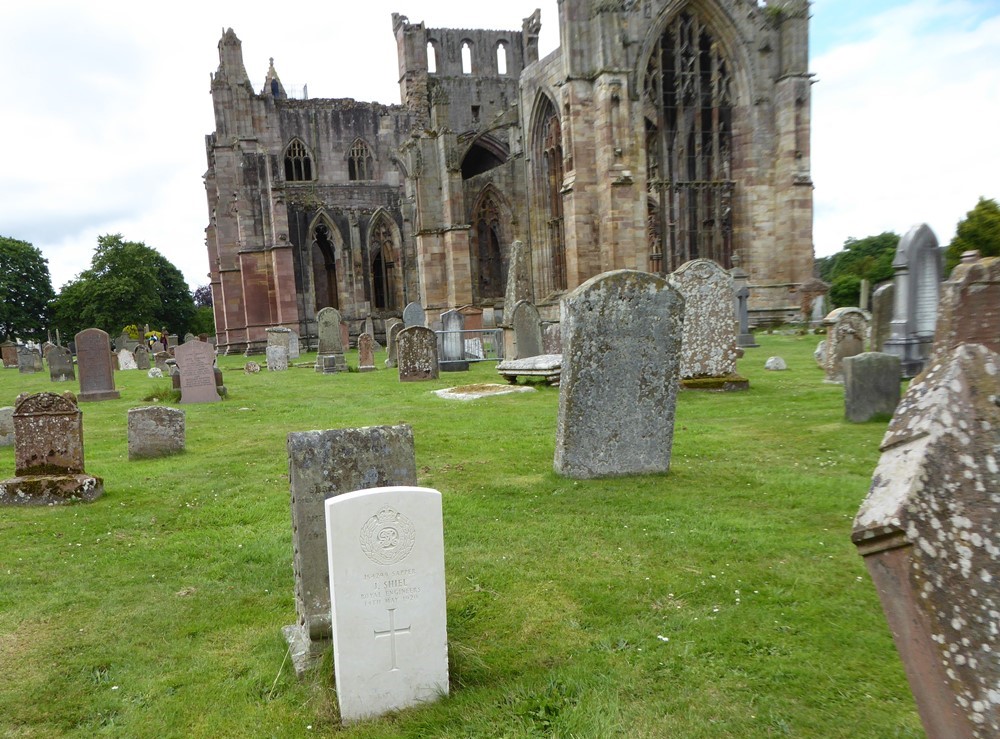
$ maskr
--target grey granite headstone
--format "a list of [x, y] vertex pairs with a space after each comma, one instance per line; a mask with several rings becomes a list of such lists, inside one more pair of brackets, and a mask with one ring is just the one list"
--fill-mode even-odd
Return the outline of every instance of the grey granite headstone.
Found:
[[423, 306], [418, 302], [411, 302], [405, 306], [403, 313], [403, 319], [404, 327], [419, 326], [426, 326], [426, 316]]
[[112, 366], [110, 362], [110, 341], [107, 333], [100, 329], [90, 328], [75, 335], [75, 343], [77, 354], [77, 366], [81, 391], [78, 397], [79, 402], [98, 401], [120, 398], [120, 394], [115, 388]]
[[397, 360], [399, 372], [399, 378], [401, 382], [437, 379], [439, 375], [439, 367], [437, 343], [437, 337], [431, 329], [420, 326], [413, 326], [404, 329], [397, 334]]
[[339, 311], [331, 307], [325, 307], [317, 313], [318, 352], [314, 371], [326, 374], [348, 371], [344, 354], [345, 349], [341, 334], [341, 317]]
[[1000, 468], [997, 457], [1000, 441], [1000, 355], [979, 344], [965, 344], [937, 356], [911, 384], [893, 418], [881, 445], [882, 455], [874, 473], [871, 488], [854, 521], [852, 538], [872, 577], [928, 737], [1000, 737], [1000, 616]]
[[174, 356], [180, 377], [181, 404], [194, 403], [219, 402], [220, 398], [216, 385], [216, 378], [214, 368], [215, 350], [209, 343], [195, 340], [184, 343], [175, 349]]
[[375, 340], [369, 333], [363, 333], [358, 337], [359, 369], [360, 372], [369, 372], [375, 370], [374, 359], [374, 352]]
[[685, 263], [666, 279], [684, 296], [685, 314], [681, 355], [681, 375], [682, 379], [697, 378], [719, 378], [734, 375], [736, 368], [736, 326], [733, 305], [734, 295], [731, 275], [711, 259], [697, 259]]
[[891, 325], [893, 313], [895, 287], [893, 283], [887, 283], [877, 288], [872, 297], [871, 352], [883, 352], [886, 341], [891, 337]]
[[561, 314], [563, 358], [554, 466], [557, 472], [576, 479], [668, 471], [670, 465], [685, 299], [666, 280], [651, 274], [628, 269], [601, 274], [583, 283], [563, 300]]
[[465, 318], [463, 314], [457, 310], [450, 310], [441, 314], [441, 341], [439, 349], [440, 355], [439, 360], [440, 370], [445, 372], [454, 371], [468, 371], [469, 363], [465, 357], [463, 333]]
[[183, 452], [185, 448], [185, 411], [161, 406], [149, 406], [130, 409], [127, 416], [128, 434], [128, 459], [133, 460], [166, 456]]
[[266, 364], [268, 370], [273, 372], [288, 371], [288, 350], [287, 345], [279, 344], [268, 344], [266, 348]]
[[890, 338], [886, 341], [882, 350], [900, 357], [903, 377], [912, 377], [919, 373], [930, 356], [934, 339], [942, 274], [942, 255], [935, 235], [925, 223], [910, 229], [899, 242], [893, 263], [895, 296]]
[[862, 423], [881, 416], [888, 418], [893, 414], [900, 400], [900, 361], [897, 356], [885, 353], [868, 352], [845, 358], [843, 362], [845, 395], [845, 418], [851, 422]]
[[387, 346], [387, 357], [385, 361], [386, 367], [396, 367], [398, 350], [397, 338], [398, 334], [404, 327], [403, 322], [393, 319], [394, 322], [390, 324], [386, 334]]
[[294, 573], [297, 623], [283, 629], [299, 676], [329, 646], [331, 635], [331, 611], [324, 511], [324, 500], [356, 490], [397, 485], [416, 485], [416, 473], [412, 429], [406, 425], [399, 425], [319, 431], [296, 432], [288, 434], [288, 449]]
[[75, 380], [75, 371], [72, 356], [68, 348], [56, 346], [49, 350], [46, 359], [49, 366], [50, 378], [52, 382], [63, 382]]
[[9, 406], [0, 408], [0, 447], [14, 446], [13, 407]]
[[38, 393], [20, 396], [13, 413], [15, 452], [15, 477], [0, 481], [0, 505], [58, 505], [76, 501], [91, 502], [103, 493], [102, 479], [85, 474], [82, 415], [71, 394]]
[[827, 336], [823, 355], [824, 381], [832, 383], [843, 383], [843, 360], [847, 357], [863, 353], [868, 341], [868, 319], [859, 308], [843, 308], [835, 311], [828, 315], [827, 320], [835, 313], [834, 323]]
[[512, 312], [511, 323], [514, 333], [514, 339], [516, 354], [517, 359], [545, 354], [541, 325], [541, 320], [537, 309], [530, 302], [522, 300], [517, 303]]

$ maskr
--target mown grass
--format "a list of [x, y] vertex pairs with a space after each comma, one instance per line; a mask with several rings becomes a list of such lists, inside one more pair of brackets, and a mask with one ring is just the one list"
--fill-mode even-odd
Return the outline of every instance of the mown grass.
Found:
[[[679, 397], [672, 466], [668, 474], [593, 481], [569, 481], [551, 471], [559, 390], [538, 384], [536, 392], [462, 402], [439, 399], [430, 390], [497, 379], [490, 363], [428, 383], [398, 383], [395, 370], [322, 376], [308, 368], [244, 376], [241, 357], [220, 358], [230, 398], [220, 404], [187, 406], [187, 452], [157, 461], [127, 461], [126, 411], [166, 388], [140, 371], [115, 373], [122, 400], [83, 405], [87, 471], [105, 478], [106, 495], [90, 506], [0, 509], [0, 733], [12, 737], [93, 736], [166, 737], [287, 736], [402, 737], [882, 737], [923, 735], [876, 593], [849, 538], [851, 520], [868, 488], [885, 424], [844, 422], [842, 388], [824, 384], [811, 355], [817, 338], [763, 335], [738, 368], [752, 383], [748, 393], [683, 392]], [[280, 631], [294, 616], [286, 440], [289, 431], [396, 423], [413, 425], [420, 483], [443, 492], [452, 696], [438, 703], [346, 729], [339, 727], [330, 658], [306, 681], [295, 680]], [[63, 390], [44, 375], [29, 376], [0, 371], [0, 405], [12, 404], [17, 392]], [[786, 357], [789, 372], [765, 372], [763, 362], [771, 353]], [[13, 475], [13, 450], [0, 448], [0, 478]]]

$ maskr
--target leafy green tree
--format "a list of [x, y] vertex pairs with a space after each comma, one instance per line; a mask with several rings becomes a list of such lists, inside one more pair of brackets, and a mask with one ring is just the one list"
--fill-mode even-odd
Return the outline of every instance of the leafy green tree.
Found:
[[39, 340], [45, 337], [50, 305], [54, 295], [47, 261], [38, 249], [29, 243], [21, 240], [0, 236], [0, 340], [6, 340], [14, 336]]
[[90, 267], [62, 288], [53, 305], [56, 325], [70, 336], [87, 327], [101, 328], [114, 336], [129, 324], [165, 327], [179, 334], [186, 333], [195, 314], [195, 308], [191, 293], [180, 271], [157, 251], [141, 242], [124, 241], [120, 234], [100, 236]]
[[978, 250], [982, 257], [993, 256], [1000, 256], [1000, 205], [997, 200], [980, 197], [976, 206], [958, 223], [955, 236], [946, 249], [946, 270], [948, 274], [960, 262], [961, 254], [966, 251]]
[[867, 279], [872, 287], [879, 282], [891, 279], [894, 274], [892, 264], [900, 237], [893, 232], [885, 232], [881, 234], [860, 239], [851, 238], [847, 239], [842, 250], [835, 255], [817, 260], [818, 273], [820, 278], [831, 284], [830, 299], [836, 307], [859, 305], [861, 279]]

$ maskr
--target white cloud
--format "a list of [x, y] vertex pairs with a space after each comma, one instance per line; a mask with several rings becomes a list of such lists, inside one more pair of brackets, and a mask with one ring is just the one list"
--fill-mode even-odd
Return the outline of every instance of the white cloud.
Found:
[[969, 0], [918, 0], [873, 16], [858, 27], [860, 38], [817, 57], [811, 64], [819, 82], [813, 89], [813, 176], [816, 184], [814, 240], [818, 256], [837, 252], [848, 237], [862, 237], [887, 231], [905, 233], [914, 223], [927, 222], [943, 244], [951, 240], [956, 224], [981, 196], [1000, 197], [995, 173], [1000, 170], [1000, 153], [995, 132], [1000, 112], [1000, 11]]

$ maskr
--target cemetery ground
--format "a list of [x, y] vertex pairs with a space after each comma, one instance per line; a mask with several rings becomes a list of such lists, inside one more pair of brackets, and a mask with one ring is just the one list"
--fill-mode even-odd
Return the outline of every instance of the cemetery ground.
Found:
[[[91, 736], [598, 737], [922, 737], [920, 722], [873, 586], [850, 539], [852, 520], [869, 487], [886, 421], [846, 423], [841, 386], [826, 384], [812, 356], [818, 336], [760, 335], [737, 369], [751, 381], [750, 391], [724, 394], [684, 391], [679, 394], [671, 471], [667, 474], [584, 481], [560, 478], [552, 470], [559, 388], [465, 401], [441, 400], [433, 389], [498, 380], [492, 362], [428, 382], [401, 383], [376, 355], [377, 372], [320, 375], [306, 353], [289, 372], [244, 375], [244, 357], [220, 357], [230, 397], [220, 404], [187, 405], [187, 451], [176, 457], [128, 462], [126, 412], [168, 392], [169, 379], [151, 380], [141, 371], [115, 373], [121, 399], [82, 404], [87, 472], [104, 478], [105, 495], [92, 504], [49, 508], [0, 508], [0, 735], [15, 737]], [[330, 655], [305, 681], [296, 680], [280, 628], [295, 621], [286, 444], [287, 432], [401, 423], [413, 426], [419, 483], [443, 493], [451, 697], [377, 721], [340, 728]], [[78, 390], [78, 385], [8, 370], [0, 372], [0, 405], [11, 405], [19, 392]], [[13, 475], [13, 448], [0, 448], [0, 478]], [[763, 362], [774, 353], [787, 359], [789, 371], [767, 372]]]

